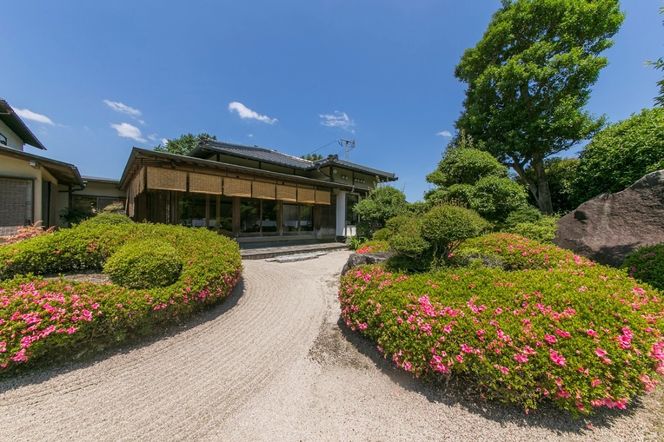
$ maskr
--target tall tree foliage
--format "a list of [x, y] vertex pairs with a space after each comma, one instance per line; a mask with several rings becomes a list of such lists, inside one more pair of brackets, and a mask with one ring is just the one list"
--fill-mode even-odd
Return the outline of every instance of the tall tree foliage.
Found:
[[[603, 124], [603, 120], [595, 118], [583, 109], [590, 96], [590, 88], [607, 62], [600, 54], [612, 45], [611, 37], [617, 32], [623, 19], [617, 0], [504, 0], [501, 8], [493, 17], [483, 37], [475, 47], [466, 50], [455, 72], [456, 77], [467, 83], [465, 109], [456, 125], [474, 138], [483, 147], [505, 164], [513, 168], [527, 185], [542, 211], [549, 213], [553, 210], [544, 161], [547, 157], [567, 149], [597, 132]], [[528, 166], [534, 170], [533, 176], [525, 172]]]
[[188, 155], [201, 141], [210, 140], [216, 140], [216, 136], [206, 133], [202, 133], [195, 135], [188, 133], [189, 134], [184, 134], [177, 138], [170, 140], [164, 145], [160, 144], [153, 149], [156, 151], [165, 152], [183, 155]]
[[[659, 95], [655, 98], [655, 102], [659, 107], [664, 107], [664, 77], [658, 82], [659, 90]], [[653, 66], [657, 69], [664, 71], [664, 58], [660, 57], [657, 61], [652, 62]], [[664, 7], [660, 8], [660, 13], [664, 14]]]

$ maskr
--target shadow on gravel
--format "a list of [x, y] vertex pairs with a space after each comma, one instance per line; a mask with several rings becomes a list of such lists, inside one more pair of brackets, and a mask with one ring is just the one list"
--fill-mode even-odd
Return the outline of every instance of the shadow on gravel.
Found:
[[91, 366], [114, 355], [123, 354], [151, 345], [160, 340], [171, 337], [214, 320], [234, 307], [245, 292], [244, 278], [242, 276], [230, 295], [217, 305], [181, 322], [155, 332], [149, 336], [145, 336], [123, 344], [117, 347], [105, 350], [97, 354], [82, 358], [78, 361], [64, 362], [52, 367], [35, 367], [23, 373], [18, 373], [13, 377], [0, 379], [0, 394], [24, 386], [42, 383], [56, 376]]
[[459, 405], [471, 412], [476, 413], [488, 419], [501, 423], [509, 423], [524, 427], [542, 427], [555, 432], [561, 436], [573, 434], [582, 435], [589, 424], [595, 427], [609, 427], [619, 418], [632, 415], [644, 406], [638, 399], [633, 402], [628, 410], [623, 411], [613, 410], [601, 410], [591, 417], [575, 418], [547, 404], [542, 404], [539, 409], [526, 414], [523, 410], [511, 405], [481, 399], [478, 392], [472, 390], [471, 386], [459, 379], [442, 382], [425, 381], [416, 379], [404, 371], [397, 368], [379, 352], [371, 341], [348, 329], [340, 318], [337, 323], [341, 335], [347, 339], [357, 351], [369, 358], [375, 365], [379, 369], [404, 389], [418, 393], [425, 397], [430, 401], [450, 406]]

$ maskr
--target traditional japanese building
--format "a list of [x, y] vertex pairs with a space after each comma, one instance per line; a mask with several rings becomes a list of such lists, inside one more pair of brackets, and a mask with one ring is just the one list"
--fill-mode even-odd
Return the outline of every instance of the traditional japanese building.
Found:
[[261, 147], [240, 145], [208, 140], [203, 142], [187, 156], [136, 148], [132, 151], [120, 181], [120, 187], [127, 195], [126, 213], [135, 220], [210, 228], [236, 238], [241, 242], [295, 240], [332, 240], [354, 235], [356, 219], [351, 208], [379, 184], [397, 179], [394, 174], [353, 163], [332, 156], [316, 161], [310, 161]]

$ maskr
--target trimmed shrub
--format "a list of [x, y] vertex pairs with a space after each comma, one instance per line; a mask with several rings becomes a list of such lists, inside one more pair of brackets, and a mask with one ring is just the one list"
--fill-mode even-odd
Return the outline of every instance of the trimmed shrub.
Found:
[[359, 221], [357, 226], [358, 236], [365, 238], [370, 238], [375, 231], [384, 227], [387, 220], [395, 216], [406, 213], [408, 209], [408, 204], [404, 193], [396, 188], [389, 186], [383, 186], [375, 189], [370, 193], [368, 197], [357, 203], [353, 208], [354, 213], [359, 216]]
[[503, 225], [508, 228], [514, 227], [518, 224], [523, 223], [530, 223], [538, 221], [544, 216], [538, 209], [532, 206], [523, 206], [516, 210], [511, 212], [506, 218]]
[[392, 235], [392, 231], [390, 229], [386, 228], [382, 228], [374, 232], [373, 236], [372, 237], [373, 240], [381, 241], [385, 241], [389, 240], [390, 236]]
[[494, 263], [496, 267], [501, 267], [505, 270], [512, 271], [517, 270], [563, 268], [568, 268], [572, 266], [594, 266], [592, 261], [550, 244], [543, 244], [517, 235], [506, 233], [493, 233], [467, 240], [459, 247], [452, 262], [458, 265], [466, 265], [469, 259], [479, 259], [483, 261]]
[[664, 244], [651, 246], [643, 247], [631, 253], [625, 260], [623, 267], [627, 269], [631, 276], [652, 286], [664, 291]]
[[427, 181], [438, 186], [445, 187], [451, 186], [455, 184], [473, 184], [480, 178], [489, 176], [504, 177], [508, 177], [508, 169], [488, 152], [470, 147], [454, 147], [448, 149], [434, 172], [430, 173], [427, 177]]
[[110, 225], [127, 224], [131, 224], [134, 222], [125, 215], [113, 213], [107, 212], [109, 213], [104, 212], [90, 218], [79, 224], [85, 226]]
[[340, 295], [343, 319], [348, 327], [375, 342], [379, 351], [401, 368], [417, 377], [438, 379], [456, 376], [474, 385], [480, 395], [516, 405], [530, 411], [546, 401], [574, 414], [589, 414], [601, 407], [624, 409], [637, 396], [654, 388], [664, 370], [664, 307], [660, 293], [646, 285], [640, 285], [619, 270], [595, 264], [564, 250], [522, 239], [511, 245], [508, 238], [519, 239], [514, 235], [496, 234], [471, 240], [480, 251], [510, 261], [522, 254], [524, 265], [534, 256], [533, 269], [514, 271], [492, 268], [446, 268], [440, 271], [415, 275], [390, 273], [380, 266], [366, 266], [353, 269], [341, 279]]
[[511, 179], [492, 176], [480, 179], [474, 186], [470, 207], [476, 211], [482, 216], [487, 219], [496, 222], [503, 222], [510, 213], [519, 208], [526, 205], [527, 199], [526, 190], [522, 185]]
[[489, 227], [488, 223], [474, 211], [460, 207], [449, 205], [442, 205], [435, 207], [423, 216], [422, 221], [421, 234], [422, 238], [430, 244], [432, 249], [432, 254], [435, 260], [442, 261], [448, 258], [459, 245], [462, 241], [479, 235]]
[[[96, 224], [91, 220], [76, 227], [37, 237], [15, 244], [0, 247], [0, 376], [24, 368], [85, 356], [161, 329], [225, 298], [240, 278], [241, 260], [237, 243], [207, 230], [174, 226], [117, 222]], [[147, 289], [131, 289], [113, 284], [97, 284], [60, 279], [47, 280], [27, 274], [48, 274], [86, 270], [100, 271], [106, 261], [122, 247], [142, 241], [160, 241], [172, 246], [183, 259], [181, 274], [172, 285]]]
[[179, 277], [182, 267], [182, 263], [175, 248], [169, 244], [160, 240], [148, 239], [129, 243], [123, 246], [108, 259], [104, 266], [104, 272], [108, 274], [113, 282], [124, 287], [139, 289], [172, 285]]
[[537, 241], [545, 243], [552, 243], [556, 234], [558, 217], [552, 216], [544, 216], [540, 219], [533, 222], [522, 222], [517, 224], [510, 228], [506, 229], [506, 231], [512, 233]]

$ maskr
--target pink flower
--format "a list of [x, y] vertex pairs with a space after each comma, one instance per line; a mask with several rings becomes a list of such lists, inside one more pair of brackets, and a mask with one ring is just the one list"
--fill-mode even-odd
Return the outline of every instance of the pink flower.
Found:
[[591, 386], [593, 387], [597, 387], [602, 384], [602, 381], [599, 379], [596, 378], [591, 381]]
[[407, 361], [403, 363], [403, 369], [408, 372], [411, 372], [412, 370], [412, 364], [409, 362]]
[[448, 324], [443, 327], [443, 331], [448, 334], [451, 333], [452, 329], [452, 326], [449, 324]]
[[598, 357], [603, 358], [607, 355], [607, 351], [601, 348], [596, 348], [595, 352]]
[[358, 326], [359, 329], [363, 331], [367, 329], [368, 328], [368, 324], [366, 323], [359, 323]]
[[23, 348], [13, 356], [12, 355], [11, 360], [15, 362], [22, 363], [27, 362], [28, 359], [26, 355], [26, 350], [27, 349]]
[[0, 353], [5, 353], [6, 351], [6, 342], [4, 341], [0, 341]]
[[588, 329], [586, 332], [588, 336], [595, 337], [599, 336], [598, 335], [598, 334], [595, 330], [591, 329]]
[[557, 335], [563, 338], [570, 338], [571, 336], [572, 335], [568, 332], [560, 329], [556, 329], [555, 332]]
[[518, 353], [514, 355], [514, 359], [520, 364], [523, 364], [528, 362], [528, 356], [524, 354], [520, 353]]
[[500, 371], [503, 375], [505, 375], [509, 374], [510, 371], [508, 367], [502, 366], [497, 364], [493, 366]]
[[456, 359], [458, 363], [463, 363], [464, 361], [463, 355], [461, 354], [459, 354], [455, 356], [455, 360]]
[[566, 360], [563, 355], [552, 349], [550, 349], [550, 359], [556, 364], [560, 366], [565, 366], [566, 362]]
[[461, 351], [464, 353], [469, 353], [467, 354], [473, 353], [473, 348], [470, 346], [464, 343], [462, 343], [460, 347]]
[[637, 286], [632, 289], [632, 293], [635, 295], [640, 296], [645, 294], [645, 290], [642, 288]]
[[544, 337], [544, 339], [547, 343], [552, 344], [556, 343], [557, 342], [557, 338], [553, 335], [547, 334]]

